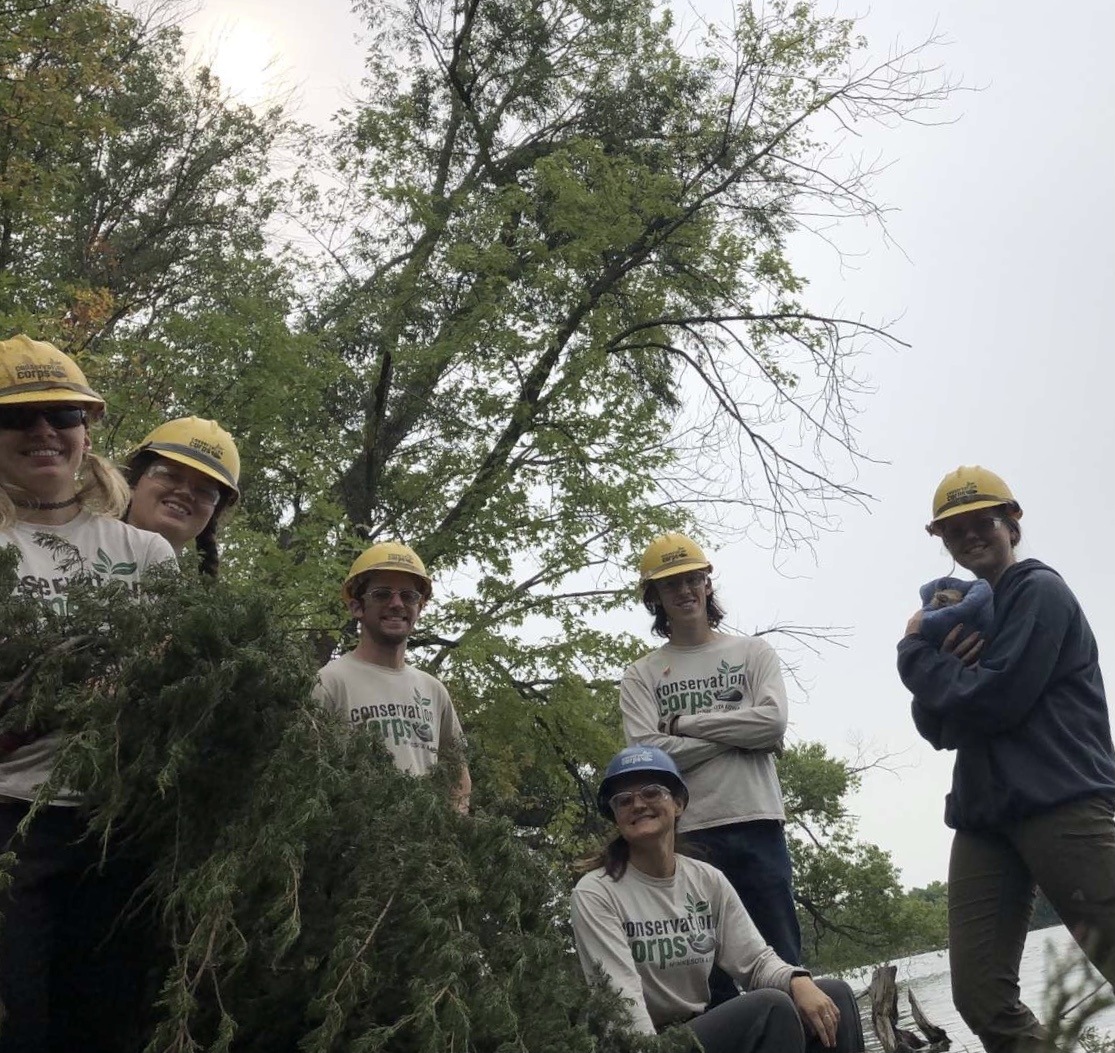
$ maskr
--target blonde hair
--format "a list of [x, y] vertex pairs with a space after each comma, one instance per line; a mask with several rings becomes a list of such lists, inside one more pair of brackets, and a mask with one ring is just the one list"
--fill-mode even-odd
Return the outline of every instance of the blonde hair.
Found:
[[[109, 461], [94, 453], [87, 452], [84, 457], [78, 478], [77, 496], [81, 507], [91, 513], [120, 518], [127, 506], [131, 493], [123, 476]], [[0, 485], [0, 529], [6, 529], [19, 519], [19, 513], [6, 487]]]

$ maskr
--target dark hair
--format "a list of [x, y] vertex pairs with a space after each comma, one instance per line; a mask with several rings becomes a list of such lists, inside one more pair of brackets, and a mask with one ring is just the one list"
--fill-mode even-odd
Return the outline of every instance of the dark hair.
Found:
[[[654, 615], [652, 634], [669, 639], [671, 635], [668, 617], [659, 599], [655, 581], [649, 581], [643, 587], [642, 601], [648, 612]], [[710, 588], [706, 600], [706, 615], [710, 628], [716, 629], [726, 615], [725, 611], [719, 604], [715, 595], [715, 590]]]
[[[602, 847], [598, 852], [575, 863], [575, 869], [578, 874], [584, 874], [603, 867], [607, 876], [618, 882], [624, 875], [630, 859], [630, 847], [622, 836], [617, 836]], [[677, 835], [675, 822], [675, 854], [698, 858], [702, 858], [704, 854], [700, 847], [686, 837]]]
[[[217, 536], [220, 517], [229, 504], [233, 493], [225, 486], [217, 483], [221, 495], [208, 522], [195, 539], [195, 544], [199, 559], [199, 572], [215, 578], [219, 575], [220, 558]], [[144, 450], [135, 454], [125, 465], [123, 473], [130, 489], [134, 490], [151, 464], [162, 458], [154, 451]], [[131, 506], [130, 502], [122, 518], [127, 521]]]
[[1013, 550], [1021, 541], [1022, 534], [1020, 525], [1016, 517], [1009, 514], [1005, 516], [1005, 520], [1010, 536], [1011, 546]]

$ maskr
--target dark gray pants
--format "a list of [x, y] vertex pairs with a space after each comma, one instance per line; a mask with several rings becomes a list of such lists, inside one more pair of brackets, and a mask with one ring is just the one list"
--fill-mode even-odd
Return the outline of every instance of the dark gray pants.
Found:
[[125, 917], [126, 907], [142, 876], [137, 864], [118, 858], [101, 867], [99, 845], [86, 837], [85, 820], [76, 808], [46, 806], [36, 815], [25, 838], [16, 835], [16, 828], [28, 812], [26, 803], [4, 802], [0, 804], [0, 851], [14, 850], [17, 856], [9, 890], [0, 894], [0, 998], [6, 1010], [0, 1028], [0, 1053], [128, 1053], [144, 1046], [136, 1031], [141, 1002], [145, 946], [151, 931]]
[[1088, 956], [1109, 982], [1115, 983], [1115, 829], [1111, 806], [1098, 798], [1087, 798], [1054, 808], [996, 831], [956, 832], [953, 844], [948, 877], [950, 969], [954, 1001], [959, 1013], [989, 1053], [1033, 1053], [1044, 1048], [1045, 1029], [1021, 1001], [1018, 972], [1033, 904], [1035, 885], [1040, 887]]
[[[763, 989], [737, 996], [707, 1011], [686, 1025], [699, 1037], [706, 1053], [820, 1053], [825, 1049], [815, 1035], [806, 1036], [802, 1021], [790, 996], [778, 990]], [[827, 1053], [860, 1053], [864, 1048], [862, 1024], [855, 998], [845, 981], [821, 978], [815, 982], [836, 1004], [840, 1012], [836, 1046]]]

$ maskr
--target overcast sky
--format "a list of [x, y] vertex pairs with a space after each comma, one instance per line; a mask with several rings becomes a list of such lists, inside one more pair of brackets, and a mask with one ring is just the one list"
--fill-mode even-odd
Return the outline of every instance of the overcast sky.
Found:
[[[841, 246], [858, 255], [851, 269], [814, 244], [802, 244], [793, 261], [811, 280], [810, 303], [868, 319], [898, 318], [894, 333], [913, 347], [907, 351], [876, 350], [861, 368], [876, 390], [858, 420], [864, 451], [886, 464], [864, 466], [859, 483], [877, 499], [869, 512], [847, 508], [840, 531], [823, 536], [816, 550], [772, 565], [770, 554], [737, 544], [713, 553], [718, 589], [733, 623], [746, 631], [779, 621], [851, 627], [845, 649], [828, 647], [818, 659], [799, 655], [810, 690], [790, 710], [795, 737], [825, 742], [833, 752], [855, 757], [858, 743], [891, 757], [893, 771], [870, 771], [854, 804], [862, 836], [891, 851], [907, 887], [945, 878], [950, 838], [941, 818], [952, 758], [936, 753], [913, 732], [907, 694], [894, 671], [894, 646], [917, 602], [917, 585], [951, 570], [942, 547], [923, 532], [939, 477], [959, 464], [982, 463], [1004, 476], [1024, 508], [1022, 555], [1040, 558], [1059, 570], [1082, 602], [1115, 683], [1115, 552], [1112, 545], [1115, 357], [1112, 353], [1115, 289], [1115, 69], [1109, 53], [1115, 34], [1115, 5], [1108, 0], [1080, 0], [1056, 8], [1029, 0], [1009, 5], [988, 0], [877, 0], [870, 8], [843, 1], [830, 10], [862, 17], [861, 28], [878, 54], [939, 32], [952, 42], [938, 53], [952, 77], [981, 90], [956, 96], [942, 115], [956, 120], [946, 127], [907, 126], [869, 139], [894, 163], [876, 183], [877, 199], [894, 207], [888, 230], [897, 247], [858, 225], [839, 232]], [[362, 77], [358, 24], [342, 0], [322, 0], [310, 11], [302, 0], [206, 0], [187, 24], [193, 48], [213, 58], [218, 73], [251, 103], [269, 77], [268, 91], [296, 85], [302, 119], [323, 124]]]

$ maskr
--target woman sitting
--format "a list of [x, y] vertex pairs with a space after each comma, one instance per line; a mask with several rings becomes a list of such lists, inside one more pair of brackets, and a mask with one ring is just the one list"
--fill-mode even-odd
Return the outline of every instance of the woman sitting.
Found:
[[[672, 759], [658, 748], [632, 745], [611, 760], [597, 796], [601, 813], [616, 824], [618, 835], [593, 862], [572, 893], [572, 921], [578, 954], [587, 978], [594, 983], [601, 973], [627, 999], [633, 1028], [650, 1035], [671, 1024], [684, 1023], [694, 1031], [707, 1053], [792, 1053], [823, 1047], [845, 1053], [863, 1050], [863, 1033], [854, 997], [844, 981], [814, 981], [806, 970], [784, 963], [762, 939], [727, 879], [714, 866], [677, 854], [676, 825], [688, 802], [688, 789]], [[709, 976], [714, 964], [724, 970], [745, 992], [710, 1010]]]

